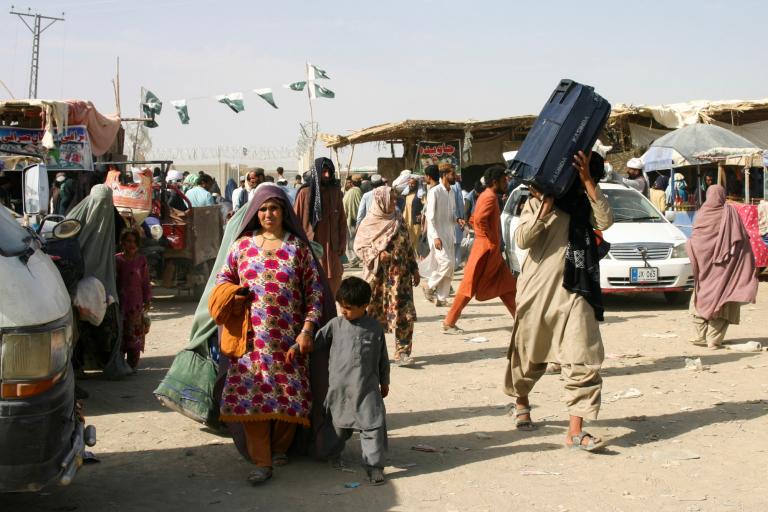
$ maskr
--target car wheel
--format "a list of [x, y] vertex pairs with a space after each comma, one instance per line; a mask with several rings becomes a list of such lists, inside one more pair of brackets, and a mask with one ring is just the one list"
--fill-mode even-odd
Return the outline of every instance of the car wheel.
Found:
[[685, 304], [689, 302], [691, 297], [691, 292], [664, 292], [665, 300], [666, 298], [667, 303], [674, 305], [680, 305]]

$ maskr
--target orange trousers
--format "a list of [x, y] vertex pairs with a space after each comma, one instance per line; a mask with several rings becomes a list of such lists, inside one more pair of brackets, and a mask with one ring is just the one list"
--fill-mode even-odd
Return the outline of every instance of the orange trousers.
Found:
[[260, 467], [272, 467], [272, 454], [285, 454], [291, 445], [298, 424], [281, 421], [271, 420], [269, 421], [255, 421], [243, 422], [243, 426], [245, 431], [247, 450], [252, 461], [256, 465]]
[[[455, 297], [452, 305], [444, 320], [444, 325], [449, 326], [455, 326], [464, 308], [470, 302], [471, 297], [457, 293]], [[516, 312], [516, 307], [515, 302], [516, 292], [510, 292], [500, 296], [502, 301], [512, 316], [514, 317]]]

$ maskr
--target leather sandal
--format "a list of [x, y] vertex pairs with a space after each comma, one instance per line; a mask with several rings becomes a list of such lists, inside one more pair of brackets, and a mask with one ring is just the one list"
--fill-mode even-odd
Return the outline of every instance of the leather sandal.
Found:
[[[536, 428], [530, 417], [531, 412], [531, 408], [530, 406], [522, 408], [515, 407], [515, 421], [516, 429], [524, 431], [531, 431]], [[528, 419], [522, 419], [519, 417], [523, 415], [528, 415]]]
[[250, 484], [254, 485], [258, 485], [264, 483], [272, 477], [272, 472], [271, 468], [265, 467], [258, 467], [250, 473], [247, 480]]
[[[589, 452], [593, 452], [598, 451], [605, 447], [606, 441], [602, 439], [596, 441], [596, 438], [592, 435], [585, 431], [583, 431], [578, 434], [571, 437], [572, 445], [570, 445], [570, 449], [578, 449]], [[582, 440], [586, 437], [590, 438], [587, 444], [582, 444]]]

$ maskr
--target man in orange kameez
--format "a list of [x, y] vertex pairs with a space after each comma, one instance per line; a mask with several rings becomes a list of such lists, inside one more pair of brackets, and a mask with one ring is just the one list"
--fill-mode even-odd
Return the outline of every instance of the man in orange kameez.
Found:
[[309, 239], [323, 246], [324, 254], [320, 260], [334, 296], [338, 290], [342, 279], [343, 269], [341, 258], [346, 251], [347, 229], [346, 219], [343, 204], [343, 196], [338, 182], [335, 178], [335, 168], [332, 161], [327, 158], [316, 158], [310, 174], [310, 178], [297, 193], [294, 205], [294, 209]]
[[509, 270], [502, 257], [501, 244], [500, 210], [498, 196], [506, 191], [506, 172], [503, 166], [494, 166], [486, 170], [484, 177], [486, 189], [478, 198], [473, 215], [475, 238], [462, 280], [452, 306], [443, 322], [443, 332], [447, 334], [463, 334], [463, 330], [457, 327], [456, 323], [463, 309], [474, 296], [479, 302], [500, 297], [512, 316], [515, 316], [516, 279]]

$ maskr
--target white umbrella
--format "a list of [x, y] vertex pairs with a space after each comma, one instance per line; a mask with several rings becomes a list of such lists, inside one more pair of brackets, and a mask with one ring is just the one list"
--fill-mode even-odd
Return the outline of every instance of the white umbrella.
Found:
[[654, 141], [642, 157], [645, 171], [656, 171], [708, 163], [711, 159], [700, 157], [710, 154], [714, 151], [732, 156], [737, 155], [751, 155], [760, 150], [752, 143], [746, 139], [728, 130], [715, 125], [699, 124], [694, 124], [673, 131]]

